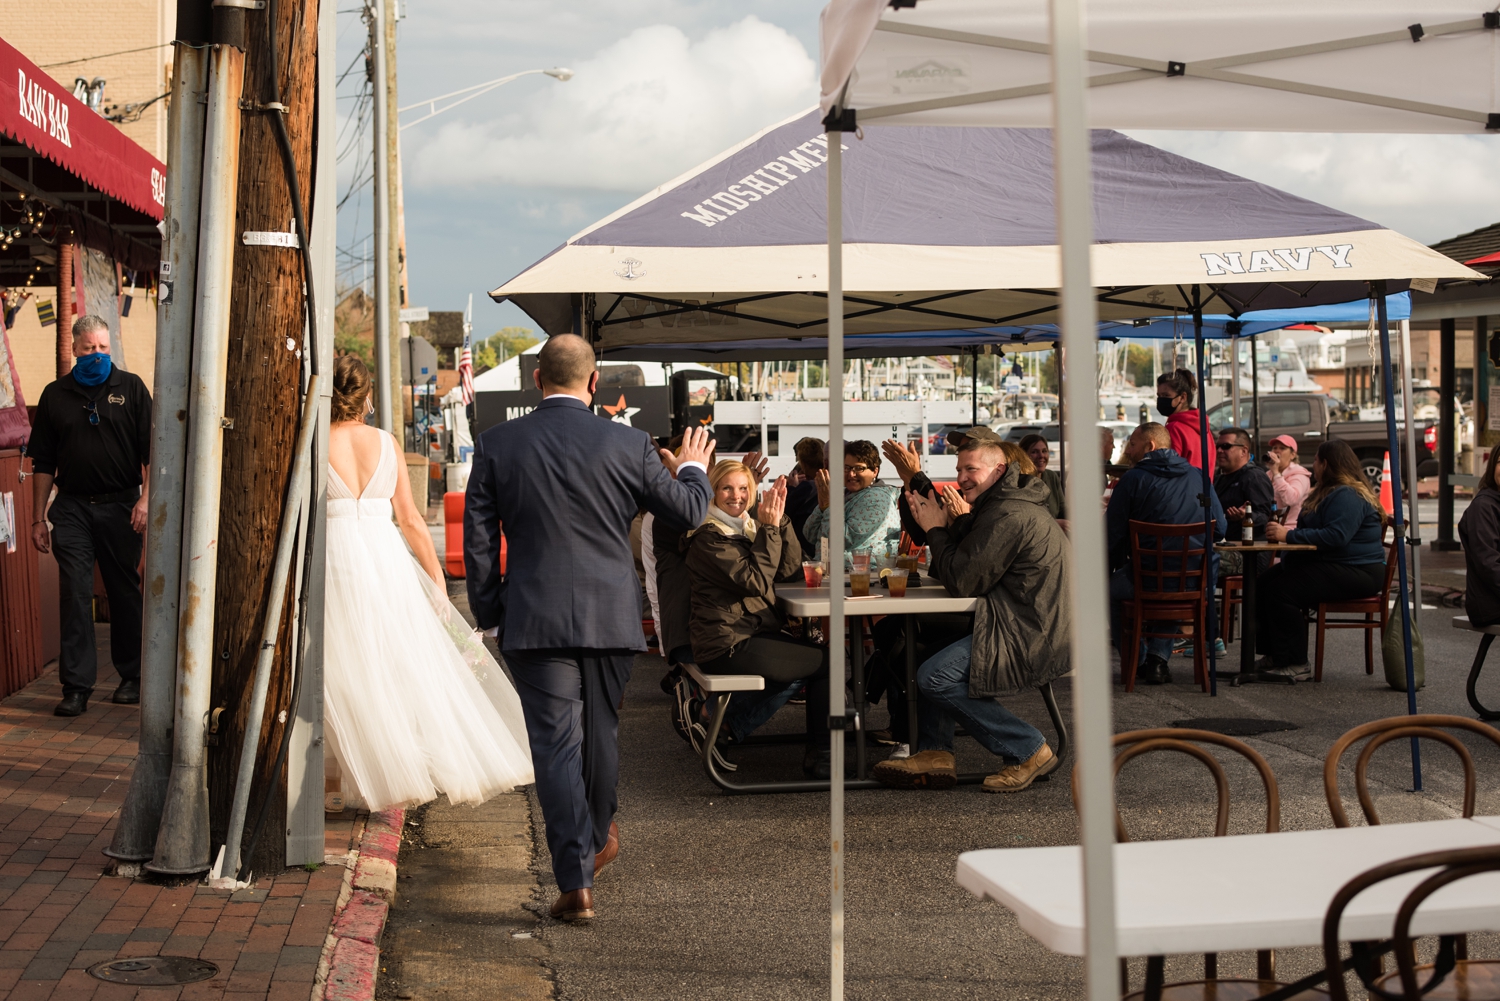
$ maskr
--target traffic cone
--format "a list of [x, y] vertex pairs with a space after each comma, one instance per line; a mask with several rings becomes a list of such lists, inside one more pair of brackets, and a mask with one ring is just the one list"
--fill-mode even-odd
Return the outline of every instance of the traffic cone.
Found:
[[1379, 498], [1382, 508], [1388, 516], [1394, 514], [1393, 492], [1391, 478], [1390, 454], [1388, 450], [1384, 455], [1383, 466], [1380, 483]]

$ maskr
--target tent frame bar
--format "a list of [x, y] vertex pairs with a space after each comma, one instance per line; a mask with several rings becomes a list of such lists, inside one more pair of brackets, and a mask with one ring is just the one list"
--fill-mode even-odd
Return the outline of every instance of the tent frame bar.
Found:
[[[1481, 30], [1495, 30], [1484, 20], [1470, 19], [1433, 26], [1415, 25], [1387, 32], [1196, 61], [1190, 63], [1156, 60], [1091, 50], [1085, 54], [1087, 61], [1133, 68], [1127, 71], [1087, 77], [1086, 86], [1092, 88], [1166, 77], [1184, 76], [1293, 93], [1477, 123], [1492, 127], [1489, 113], [1230, 71], [1226, 67], [1256, 64], [1303, 56], [1405, 41], [1418, 42], [1421, 38]], [[863, 109], [859, 111], [861, 121], [969, 105], [998, 102], [1048, 94], [1053, 90], [1049, 82]], [[881, 19], [874, 30], [1045, 55], [1052, 54], [1050, 44], [898, 22]]]

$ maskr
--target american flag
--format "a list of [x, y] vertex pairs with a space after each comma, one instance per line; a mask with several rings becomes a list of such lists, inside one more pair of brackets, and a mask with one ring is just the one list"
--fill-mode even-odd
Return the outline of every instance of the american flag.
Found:
[[459, 357], [458, 370], [460, 375], [462, 400], [465, 406], [471, 405], [474, 401], [475, 394], [473, 380], [472, 352], [467, 339]]

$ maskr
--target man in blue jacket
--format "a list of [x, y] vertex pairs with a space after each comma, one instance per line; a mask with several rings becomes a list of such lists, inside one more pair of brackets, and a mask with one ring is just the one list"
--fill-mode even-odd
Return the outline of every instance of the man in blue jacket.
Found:
[[[595, 874], [617, 854], [618, 711], [636, 651], [645, 651], [639, 584], [629, 543], [630, 523], [642, 508], [672, 522], [701, 524], [711, 496], [706, 469], [713, 447], [705, 428], [689, 432], [678, 455], [659, 449], [644, 431], [597, 417], [589, 407], [599, 379], [590, 345], [576, 334], [551, 337], [539, 353], [535, 379], [544, 399], [532, 413], [486, 430], [477, 440], [465, 511], [465, 563], [470, 604], [481, 630], [498, 630], [499, 643], [523, 706], [554, 873], [561, 895], [550, 910], [556, 919], [579, 922], [594, 917], [592, 888]], [[507, 575], [502, 578], [498, 558], [502, 525], [508, 545]]]
[[[1121, 647], [1124, 622], [1123, 602], [1134, 597], [1134, 586], [1129, 525], [1132, 520], [1163, 524], [1201, 524], [1205, 521], [1204, 502], [1208, 502], [1215, 524], [1214, 539], [1222, 539], [1228, 525], [1214, 490], [1210, 489], [1205, 497], [1201, 472], [1171, 448], [1171, 437], [1165, 426], [1151, 421], [1138, 427], [1126, 444], [1125, 457], [1134, 464], [1117, 482], [1106, 509], [1106, 527], [1111, 574], [1110, 585], [1112, 635], [1117, 648]], [[1137, 681], [1152, 685], [1171, 683], [1167, 659], [1171, 652], [1171, 637], [1146, 639], [1146, 655], [1137, 672]], [[1191, 545], [1202, 546], [1202, 533], [1192, 537]], [[1121, 650], [1121, 657], [1140, 656], [1139, 652]]]

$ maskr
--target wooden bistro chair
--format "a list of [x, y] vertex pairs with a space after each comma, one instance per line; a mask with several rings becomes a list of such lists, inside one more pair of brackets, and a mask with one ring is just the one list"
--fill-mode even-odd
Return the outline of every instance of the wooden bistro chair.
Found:
[[[1331, 629], [1364, 629], [1365, 662], [1366, 674], [1374, 674], [1373, 635], [1377, 629], [1384, 636], [1389, 612], [1389, 596], [1397, 566], [1393, 543], [1386, 546], [1386, 568], [1383, 588], [1378, 595], [1352, 601], [1319, 603], [1316, 612], [1316, 647], [1313, 682], [1321, 682], [1325, 647], [1325, 631]], [[1355, 618], [1328, 619], [1328, 614], [1359, 616]]]
[[1219, 636], [1226, 644], [1234, 642], [1234, 608], [1243, 606], [1243, 575], [1229, 575], [1218, 578], [1222, 591], [1219, 607], [1220, 619]]
[[[1352, 967], [1372, 997], [1392, 1001], [1495, 1001], [1500, 998], [1500, 960], [1468, 960], [1466, 935], [1441, 935], [1433, 963], [1418, 965], [1410, 925], [1420, 904], [1438, 890], [1466, 878], [1485, 873], [1500, 872], [1500, 845], [1425, 853], [1378, 866], [1354, 878], [1335, 895], [1325, 918], [1323, 933], [1325, 971], [1331, 997], [1337, 1001], [1350, 1001], [1343, 974]], [[1338, 932], [1345, 909], [1361, 892], [1386, 880], [1427, 869], [1436, 869], [1407, 894], [1397, 911], [1391, 940], [1380, 942], [1353, 942], [1349, 960], [1342, 959]], [[1395, 953], [1397, 970], [1383, 974], [1383, 957], [1388, 950]]]
[[[1134, 691], [1141, 641], [1148, 637], [1178, 637], [1177, 623], [1191, 623], [1194, 628], [1194, 678], [1206, 692], [1208, 683], [1206, 662], [1207, 552], [1202, 542], [1194, 543], [1193, 536], [1203, 537], [1203, 523], [1180, 525], [1151, 523], [1132, 520], [1129, 525], [1134, 592], [1134, 599], [1123, 603], [1127, 622], [1122, 640], [1121, 665], [1126, 692]], [[1165, 632], [1162, 625], [1149, 630], [1147, 623], [1167, 623], [1173, 631]]]
[[1392, 717], [1363, 724], [1346, 732], [1331, 747], [1325, 759], [1324, 770], [1325, 793], [1335, 827], [1352, 827], [1343, 805], [1338, 785], [1338, 769], [1342, 757], [1352, 745], [1368, 738], [1355, 763], [1355, 785], [1356, 795], [1368, 825], [1379, 825], [1380, 821], [1368, 788], [1367, 774], [1369, 761], [1376, 750], [1387, 742], [1412, 737], [1432, 739], [1447, 745], [1458, 755], [1464, 770], [1464, 792], [1462, 816], [1471, 819], [1475, 809], [1477, 774], [1473, 757], [1465, 746], [1450, 730], [1461, 730], [1484, 736], [1500, 748], [1500, 731], [1475, 720], [1453, 715], [1437, 714], [1420, 714]]
[[[1116, 777], [1130, 760], [1153, 751], [1174, 751], [1199, 760], [1212, 774], [1217, 789], [1217, 812], [1214, 837], [1228, 835], [1230, 799], [1227, 776], [1217, 757], [1201, 745], [1216, 745], [1241, 755], [1257, 769], [1266, 793], [1266, 832], [1279, 832], [1280, 806], [1278, 785], [1270, 766], [1260, 754], [1243, 741], [1218, 733], [1192, 729], [1158, 728], [1116, 734], [1113, 739], [1117, 752], [1113, 766]], [[1275, 958], [1270, 949], [1257, 952], [1257, 980], [1217, 978], [1217, 954], [1204, 954], [1204, 980], [1164, 985], [1164, 956], [1148, 957], [1144, 990], [1125, 994], [1125, 1001], [1248, 1001], [1286, 986], [1275, 981]], [[1315, 988], [1288, 995], [1289, 1001], [1310, 1001], [1327, 998], [1327, 994]], [[1117, 842], [1127, 842], [1131, 840], [1117, 809], [1115, 820]], [[1128, 992], [1128, 960], [1120, 958], [1121, 993]], [[1072, 782], [1076, 807], [1078, 778], [1075, 764]]]

